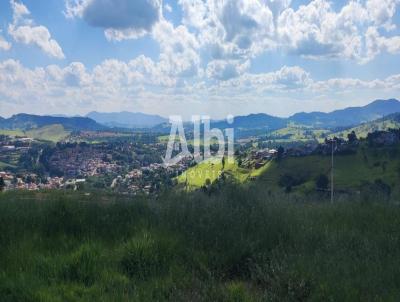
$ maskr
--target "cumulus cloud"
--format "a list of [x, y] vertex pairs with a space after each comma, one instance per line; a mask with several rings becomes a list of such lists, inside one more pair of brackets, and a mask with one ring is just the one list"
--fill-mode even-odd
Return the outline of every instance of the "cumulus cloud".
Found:
[[164, 72], [171, 75], [188, 77], [198, 75], [199, 71], [200, 58], [199, 55], [199, 45], [195, 36], [189, 32], [186, 26], [180, 25], [175, 27], [169, 22], [165, 20], [161, 20], [155, 27], [153, 33], [153, 38], [160, 44], [160, 53], [159, 66]]
[[247, 68], [251, 65], [249, 61], [242, 63], [240, 61], [230, 60], [214, 60], [209, 62], [207, 66], [207, 70], [206, 71], [208, 78], [212, 79], [221, 80], [225, 81], [238, 76], [244, 73]]
[[0, 50], [2, 50], [6, 51], [10, 49], [11, 47], [11, 43], [10, 43], [4, 39], [4, 38], [1, 34], [1, 29], [0, 31]]
[[150, 32], [155, 24], [160, 20], [161, 14], [161, 0], [137, 0], [133, 1], [129, 0], [67, 0], [66, 5], [66, 13], [67, 17], [81, 17], [90, 25], [96, 27], [104, 28], [107, 39], [112, 40], [134, 39], [144, 35]]
[[370, 32], [372, 27], [377, 30], [381, 28], [386, 30], [393, 27], [392, 20], [399, 0], [384, 0], [386, 1], [369, 0], [364, 4], [358, 1], [351, 1], [341, 8], [339, 12], [335, 12], [332, 6], [332, 3], [325, 0], [315, 0], [306, 5], [302, 6], [296, 11], [291, 8], [289, 8], [280, 15], [278, 21], [278, 36], [282, 46], [291, 52], [305, 57], [317, 59], [328, 58], [352, 59], [362, 63], [370, 61], [377, 55], [383, 51], [388, 51], [390, 48], [392, 53], [398, 52], [397, 48], [392, 45], [397, 40], [397, 36], [384, 38], [392, 47], [386, 47], [383, 42], [378, 48], [371, 40], [378, 35]]
[[274, 30], [273, 14], [267, 2], [260, 0], [247, 0], [217, 1], [211, 0], [206, 2], [200, 1], [184, 0], [180, 0], [184, 15], [183, 21], [185, 25], [195, 29], [198, 33], [199, 41], [202, 45], [218, 51], [213, 51], [214, 59], [220, 59], [215, 54], [229, 56], [231, 59], [238, 56], [247, 58], [252, 57], [264, 50], [273, 48], [274, 44], [273, 40]]
[[396, 45], [398, 36], [381, 36], [381, 46], [374, 50], [369, 48], [372, 44], [367, 39], [368, 30], [371, 26], [379, 30], [392, 30], [395, 26], [392, 21], [400, 0], [384, 0], [350, 1], [337, 11], [333, 6], [332, 2], [325, 0], [314, 0], [305, 5], [301, 5], [296, 9], [290, 7], [291, 0], [252, 0], [248, 1], [240, 0], [221, 1], [213, 0], [206, 1], [196, 0], [179, 0], [183, 13], [183, 23], [195, 31], [200, 44], [208, 51], [213, 59], [240, 60], [245, 61], [267, 51], [282, 51], [311, 59], [348, 59], [363, 63], [370, 61], [381, 52], [399, 53]]
[[8, 30], [9, 35], [17, 42], [29, 45], [34, 45], [38, 47], [49, 56], [59, 59], [66, 58], [60, 46], [56, 40], [52, 39], [49, 30], [45, 26], [39, 25], [40, 26], [34, 25], [34, 21], [28, 17], [31, 14], [25, 5], [14, 0], [10, 0], [11, 7], [13, 12], [13, 23], [9, 25]]
[[177, 87], [176, 77], [165, 72], [160, 64], [144, 56], [140, 56], [130, 61], [107, 60], [89, 70], [81, 62], [74, 62], [62, 68], [56, 65], [34, 68], [26, 68], [20, 62], [10, 59], [0, 63], [0, 100], [8, 112], [17, 112], [27, 106], [33, 110], [38, 109], [38, 113], [49, 112], [57, 112], [60, 108], [71, 113], [84, 113], [93, 109], [112, 110], [128, 110], [135, 106], [136, 110], [150, 104], [155, 108], [173, 111], [181, 107], [183, 100], [187, 108], [205, 109], [203, 101], [208, 103], [213, 112], [218, 104], [227, 110], [235, 109], [228, 105], [234, 103], [238, 108], [245, 106], [251, 108], [253, 101], [262, 106], [264, 98], [274, 98], [283, 102], [281, 106], [287, 106], [283, 100], [292, 100], [314, 99], [321, 95], [333, 95], [338, 92], [354, 95], [371, 91], [381, 96], [390, 96], [400, 90], [400, 74], [395, 74], [383, 79], [365, 81], [354, 78], [335, 78], [322, 81], [317, 81], [305, 70], [297, 66], [285, 66], [278, 70], [259, 74], [252, 74], [245, 71], [225, 81], [208, 83], [203, 80]]

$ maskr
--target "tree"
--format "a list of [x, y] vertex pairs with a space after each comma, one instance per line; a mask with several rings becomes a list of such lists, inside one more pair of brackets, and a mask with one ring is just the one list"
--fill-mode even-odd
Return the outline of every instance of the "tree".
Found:
[[316, 188], [322, 190], [326, 190], [328, 189], [329, 181], [328, 177], [326, 175], [322, 174], [321, 174], [315, 179]]
[[277, 156], [278, 160], [282, 159], [284, 152], [285, 151], [283, 147], [281, 146], [280, 145], [277, 151]]
[[225, 166], [225, 156], [223, 156], [222, 159], [222, 170], [224, 170]]
[[5, 183], [3, 177], [0, 177], [0, 192], [4, 190], [5, 188]]
[[358, 139], [356, 134], [355, 131], [353, 131], [347, 135], [349, 143], [353, 143], [357, 141], [357, 139]]

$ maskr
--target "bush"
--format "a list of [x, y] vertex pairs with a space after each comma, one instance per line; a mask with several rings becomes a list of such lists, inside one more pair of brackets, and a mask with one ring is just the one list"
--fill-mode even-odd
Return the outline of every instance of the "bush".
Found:
[[149, 279], [147, 278], [168, 272], [172, 256], [172, 245], [166, 240], [156, 238], [150, 233], [144, 232], [125, 243], [122, 247], [122, 255], [120, 260], [120, 264], [123, 270], [129, 277], [144, 280]]
[[101, 265], [100, 254], [99, 249], [95, 245], [91, 244], [83, 244], [76, 251], [72, 253], [72, 255], [68, 256], [66, 262], [65, 262], [61, 272], [63, 278], [69, 281], [73, 282], [82, 283], [86, 286], [92, 285], [101, 272], [100, 263]]

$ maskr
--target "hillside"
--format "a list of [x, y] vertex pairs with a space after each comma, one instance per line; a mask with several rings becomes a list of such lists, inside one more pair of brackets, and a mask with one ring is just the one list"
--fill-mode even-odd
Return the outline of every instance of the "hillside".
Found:
[[[400, 191], [398, 185], [400, 178], [400, 147], [370, 148], [363, 146], [359, 148], [356, 154], [342, 155], [335, 155], [334, 160], [334, 172], [335, 188], [339, 191], [354, 193], [361, 190], [375, 187], [372, 184], [379, 179], [390, 186], [394, 195], [400, 198]], [[330, 178], [331, 164], [331, 160], [330, 156], [316, 155], [302, 157], [292, 157], [286, 158], [280, 162], [274, 161], [263, 174], [259, 177], [258, 181], [271, 191], [278, 191], [283, 192], [286, 188], [279, 183], [283, 176], [289, 176], [292, 180], [293, 185], [292, 192], [309, 193], [315, 192], [315, 180], [321, 173]]]
[[40, 128], [45, 126], [54, 125], [62, 125], [66, 130], [70, 131], [93, 130], [91, 131], [102, 130], [107, 129], [107, 127], [97, 123], [93, 120], [88, 118], [82, 117], [67, 117], [45, 116], [26, 114], [21, 113], [21, 114], [14, 115], [7, 119], [0, 120], [0, 129], [17, 130], [30, 130], [36, 128]]
[[400, 128], [400, 113], [395, 113], [379, 119], [369, 122], [361, 124], [361, 125], [330, 134], [331, 137], [335, 136], [341, 138], [347, 138], [347, 135], [353, 131], [356, 133], [357, 137], [362, 138], [366, 138], [369, 133], [377, 131], [385, 131], [391, 129], [396, 129]]
[[90, 112], [89, 114], [85, 115], [99, 123], [110, 127], [131, 128], [150, 128], [158, 125], [164, 123], [168, 122], [168, 119], [162, 117], [158, 115], [153, 115], [141, 113], [134, 113], [125, 111], [125, 112], [102, 113], [96, 112]]
[[50, 125], [39, 128], [33, 129], [26, 131], [25, 130], [25, 135], [32, 138], [41, 140], [45, 140], [55, 142], [61, 141], [70, 135], [70, 132], [65, 130], [63, 126], [59, 125], [55, 124], [57, 125]]

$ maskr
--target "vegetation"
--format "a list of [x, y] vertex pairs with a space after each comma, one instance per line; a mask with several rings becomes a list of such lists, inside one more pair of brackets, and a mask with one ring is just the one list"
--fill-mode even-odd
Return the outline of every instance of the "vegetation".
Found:
[[238, 166], [237, 162], [231, 162], [227, 159], [224, 159], [224, 163], [220, 160], [211, 160], [202, 162], [195, 166], [190, 168], [182, 174], [177, 178], [178, 183], [185, 184], [189, 187], [194, 188], [199, 188], [205, 185], [207, 179], [212, 183], [218, 180], [218, 179], [223, 173], [228, 176], [242, 184], [251, 175], [253, 171], [249, 169], [242, 168]]
[[400, 209], [391, 203], [373, 202], [354, 200], [332, 204], [310, 199], [306, 202], [291, 195], [268, 195], [264, 186], [254, 182], [249, 188], [228, 186], [212, 196], [199, 192], [189, 193], [170, 193], [155, 199], [137, 197], [133, 200], [120, 196], [63, 194], [59, 192], [43, 193], [1, 193], [0, 198], [0, 296], [2, 301], [356, 301], [399, 301], [400, 263]]
[[[335, 155], [335, 166], [334, 170], [335, 180], [335, 186], [339, 192], [357, 193], [372, 185], [376, 180], [380, 180], [387, 184], [393, 189], [391, 193], [396, 197], [400, 197], [400, 192], [398, 186], [400, 179], [399, 175], [400, 159], [400, 150], [398, 146], [394, 147], [380, 147], [372, 148], [365, 145], [361, 144], [355, 154], [339, 154]], [[316, 179], [321, 174], [330, 175], [331, 167], [331, 160], [330, 156], [320, 155], [311, 155], [302, 157], [290, 157], [280, 161], [275, 161], [270, 163], [258, 180], [272, 191], [287, 190], [288, 187], [301, 194], [315, 192], [316, 186]]]
[[33, 129], [26, 131], [25, 134], [28, 137], [43, 140], [55, 142], [61, 141], [70, 135], [70, 132], [65, 130], [63, 126], [55, 124], [56, 125], [52, 125], [41, 127], [42, 128]]

